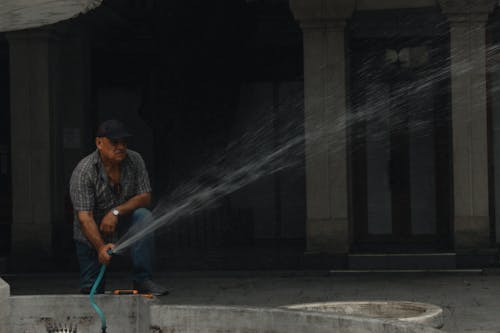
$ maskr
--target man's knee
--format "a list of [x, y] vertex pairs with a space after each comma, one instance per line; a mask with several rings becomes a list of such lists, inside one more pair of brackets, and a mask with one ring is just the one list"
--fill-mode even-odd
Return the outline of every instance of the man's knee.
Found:
[[135, 210], [132, 215], [132, 222], [135, 223], [136, 223], [148, 218], [151, 218], [151, 212], [149, 209], [145, 208], [139, 208]]

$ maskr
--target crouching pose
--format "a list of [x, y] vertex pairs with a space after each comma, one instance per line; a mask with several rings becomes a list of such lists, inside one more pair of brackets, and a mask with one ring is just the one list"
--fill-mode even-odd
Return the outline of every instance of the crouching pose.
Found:
[[[80, 291], [85, 294], [89, 293], [99, 273], [100, 264], [109, 264], [111, 258], [107, 251], [113, 248], [118, 235], [122, 233], [135, 224], [146, 218], [151, 214], [148, 208], [151, 202], [151, 188], [147, 171], [143, 160], [139, 153], [127, 149], [127, 139], [131, 136], [122, 123], [116, 120], [109, 120], [102, 123], [98, 128], [95, 140], [97, 148], [94, 152], [82, 159], [73, 171], [70, 182], [70, 193], [75, 215], [73, 234], [80, 268]], [[168, 290], [152, 281], [154, 239], [152, 235], [143, 238], [132, 247], [131, 254], [133, 265], [133, 288], [142, 293], [150, 293], [158, 296], [168, 294]], [[104, 282], [101, 283], [96, 292], [104, 293]]]

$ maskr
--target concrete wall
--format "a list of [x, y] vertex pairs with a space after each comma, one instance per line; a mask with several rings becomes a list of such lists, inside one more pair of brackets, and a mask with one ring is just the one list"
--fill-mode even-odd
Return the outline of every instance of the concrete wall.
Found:
[[[15, 296], [10, 298], [10, 326], [8, 332], [46, 332], [46, 327], [52, 325], [70, 324], [77, 325], [78, 332], [101, 332], [101, 321], [90, 304], [88, 296], [82, 295], [52, 295], [44, 296], [36, 295], [34, 296]], [[96, 302], [105, 314], [109, 331], [122, 333], [143, 332], [149, 332], [149, 307], [145, 305], [152, 301], [139, 296], [114, 296], [100, 295], [95, 297]]]
[[61, 222], [63, 211], [63, 190], [61, 177], [62, 167], [60, 119], [63, 111], [60, 102], [63, 84], [60, 74], [62, 70], [59, 35], [53, 28], [11, 33], [6, 36], [9, 42], [10, 62], [11, 139], [12, 195], [12, 253], [16, 258], [15, 263], [32, 262], [53, 255], [53, 226]]
[[[394, 320], [382, 320], [325, 313], [267, 308], [203, 306], [162, 305], [141, 296], [123, 296], [101, 295], [95, 297], [96, 302], [101, 308], [106, 316], [108, 331], [121, 333], [172, 332], [186, 333], [197, 332], [213, 333], [217, 332], [306, 333], [354, 333], [375, 332], [394, 333], [405, 332], [433, 333], [442, 332], [429, 327], [401, 322]], [[78, 332], [101, 332], [101, 321], [91, 306], [88, 297], [83, 295], [43, 295], [9, 297], [9, 286], [0, 279], [0, 333], [15, 332], [46, 332], [47, 327], [76, 325]]]
[[71, 172], [81, 158], [88, 153], [89, 144], [94, 146], [89, 137], [90, 129], [90, 49], [88, 36], [85, 28], [80, 24], [75, 23], [44, 29], [37, 29], [7, 34], [10, 57], [11, 136], [12, 192], [12, 264], [19, 269], [43, 269], [47, 266], [42, 261], [49, 257], [66, 253], [71, 246], [71, 217], [64, 205], [69, 204], [68, 183]]
[[407, 333], [416, 332], [425, 333], [444, 332], [428, 327], [420, 326], [403, 323], [392, 320], [380, 320], [356, 317], [342, 316], [331, 314], [285, 310], [261, 308], [203, 306], [186, 306], [152, 305], [151, 310], [151, 324], [152, 332], [182, 332], [186, 333], [197, 332], [213, 333], [220, 332], [230, 333], [235, 332], [288, 333], [375, 333], [379, 332], [390, 333], [403, 332]]
[[9, 331], [7, 327], [7, 321], [9, 317], [10, 309], [9, 297], [10, 295], [10, 287], [5, 281], [0, 278], [0, 333], [8, 333]]

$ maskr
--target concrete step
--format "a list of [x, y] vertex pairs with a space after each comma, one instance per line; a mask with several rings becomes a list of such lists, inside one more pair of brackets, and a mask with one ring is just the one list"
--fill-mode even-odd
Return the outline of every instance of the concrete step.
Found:
[[375, 254], [368, 253], [364, 254], [348, 254], [348, 268], [353, 270], [380, 269], [396, 269], [400, 270], [405, 269], [453, 269], [457, 268], [457, 258], [456, 253], [444, 253], [404, 254]]

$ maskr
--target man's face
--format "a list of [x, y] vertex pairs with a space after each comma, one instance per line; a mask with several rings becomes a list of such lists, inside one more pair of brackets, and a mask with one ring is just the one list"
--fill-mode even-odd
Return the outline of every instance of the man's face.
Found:
[[122, 161], [126, 158], [127, 152], [127, 143], [125, 138], [115, 139], [110, 139], [106, 137], [96, 137], [96, 145], [101, 154], [102, 157], [107, 160], [118, 163]]

